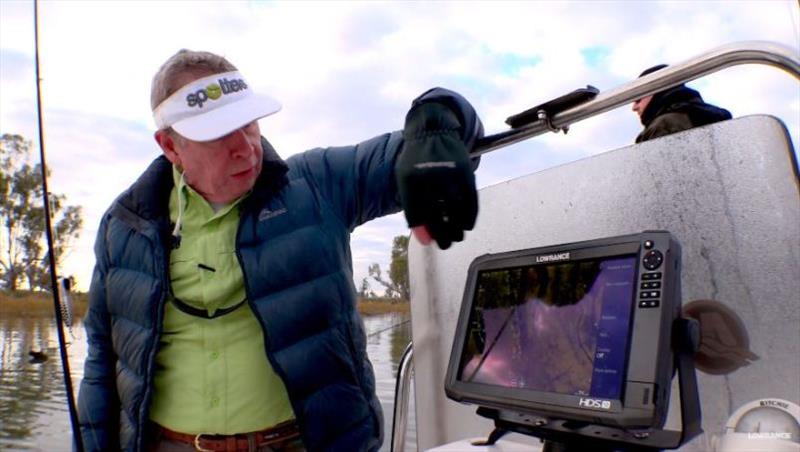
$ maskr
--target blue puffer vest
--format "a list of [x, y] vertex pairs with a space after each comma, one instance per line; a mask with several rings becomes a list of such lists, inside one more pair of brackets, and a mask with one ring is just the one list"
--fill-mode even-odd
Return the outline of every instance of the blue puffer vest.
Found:
[[[393, 165], [402, 146], [402, 134], [395, 131], [353, 146], [312, 150], [283, 161], [264, 139], [264, 166], [252, 192], [241, 204], [236, 250], [244, 276], [248, 302], [264, 330], [264, 346], [269, 360], [286, 387], [308, 451], [376, 451], [383, 441], [382, 411], [376, 396], [373, 371], [366, 354], [366, 340], [362, 322], [355, 308], [356, 294], [353, 283], [349, 236], [356, 225], [399, 210]], [[95, 246], [96, 264], [91, 282], [89, 308], [84, 320], [89, 348], [78, 403], [83, 443], [87, 451], [144, 450], [154, 367], [169, 284], [168, 259], [172, 243], [167, 200], [173, 185], [170, 163], [162, 156], [155, 160], [137, 182], [114, 202], [102, 219]], [[473, 110], [463, 98], [445, 90], [435, 89], [418, 98], [443, 101], [455, 106], [466, 121], [465, 141], [472, 142], [483, 130]]]

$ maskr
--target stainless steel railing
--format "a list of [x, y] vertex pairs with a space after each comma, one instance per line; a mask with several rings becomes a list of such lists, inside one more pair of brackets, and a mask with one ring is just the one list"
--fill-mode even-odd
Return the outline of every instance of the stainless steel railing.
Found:
[[403, 354], [399, 364], [396, 382], [391, 443], [391, 452], [404, 452], [405, 448], [405, 439], [407, 428], [408, 405], [409, 399], [411, 381], [414, 369], [413, 362], [413, 343], [409, 342]]
[[574, 123], [627, 104], [637, 99], [715, 72], [727, 67], [744, 64], [762, 64], [774, 66], [787, 71], [796, 78], [800, 78], [800, 60], [793, 50], [781, 44], [762, 41], [748, 41], [725, 45], [685, 61], [665, 68], [597, 95], [593, 100], [556, 114], [551, 118], [537, 121], [519, 128], [484, 137], [477, 141], [471, 152], [474, 157], [541, 134], [556, 129], [561, 129]]

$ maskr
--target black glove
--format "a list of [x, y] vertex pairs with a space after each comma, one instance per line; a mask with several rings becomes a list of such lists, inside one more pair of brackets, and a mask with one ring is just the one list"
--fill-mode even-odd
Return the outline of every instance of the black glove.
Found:
[[449, 248], [452, 242], [463, 240], [463, 231], [473, 229], [478, 209], [475, 180], [467, 149], [461, 138], [462, 127], [456, 114], [446, 105], [436, 102], [428, 102], [414, 106], [407, 116], [404, 131], [404, 148], [396, 163], [395, 174], [401, 200], [409, 227], [424, 225], [442, 250]]

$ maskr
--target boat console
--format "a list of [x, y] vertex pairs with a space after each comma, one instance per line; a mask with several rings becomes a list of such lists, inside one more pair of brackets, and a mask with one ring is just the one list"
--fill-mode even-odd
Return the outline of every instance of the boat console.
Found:
[[[757, 450], [800, 451], [800, 357], [797, 353], [797, 302], [800, 247], [800, 180], [796, 152], [784, 124], [772, 117], [759, 115], [732, 119], [607, 152], [486, 187], [480, 190], [481, 215], [466, 240], [443, 252], [411, 241], [409, 251], [413, 347], [409, 343], [397, 377], [409, 389], [412, 374], [416, 417], [415, 440], [419, 451], [486, 451], [537, 450], [544, 439], [544, 451], [595, 450], [645, 450], [678, 448], [685, 452]], [[471, 154], [478, 156], [543, 133], [566, 130], [570, 125], [650, 94], [735, 64], [760, 63], [776, 66], [800, 79], [800, 64], [795, 51], [766, 43], [745, 43], [723, 47], [596, 95], [589, 89], [555, 99], [515, 117], [511, 129], [479, 140]], [[404, 451], [407, 403], [396, 404], [391, 450]]]

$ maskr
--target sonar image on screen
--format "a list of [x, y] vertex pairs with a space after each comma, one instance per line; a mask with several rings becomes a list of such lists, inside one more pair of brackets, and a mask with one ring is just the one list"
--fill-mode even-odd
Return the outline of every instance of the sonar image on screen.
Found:
[[624, 256], [484, 271], [479, 273], [465, 344], [459, 367], [459, 380], [470, 383], [479, 383], [511, 388], [614, 399], [619, 397], [625, 369], [635, 283], [636, 256]]

